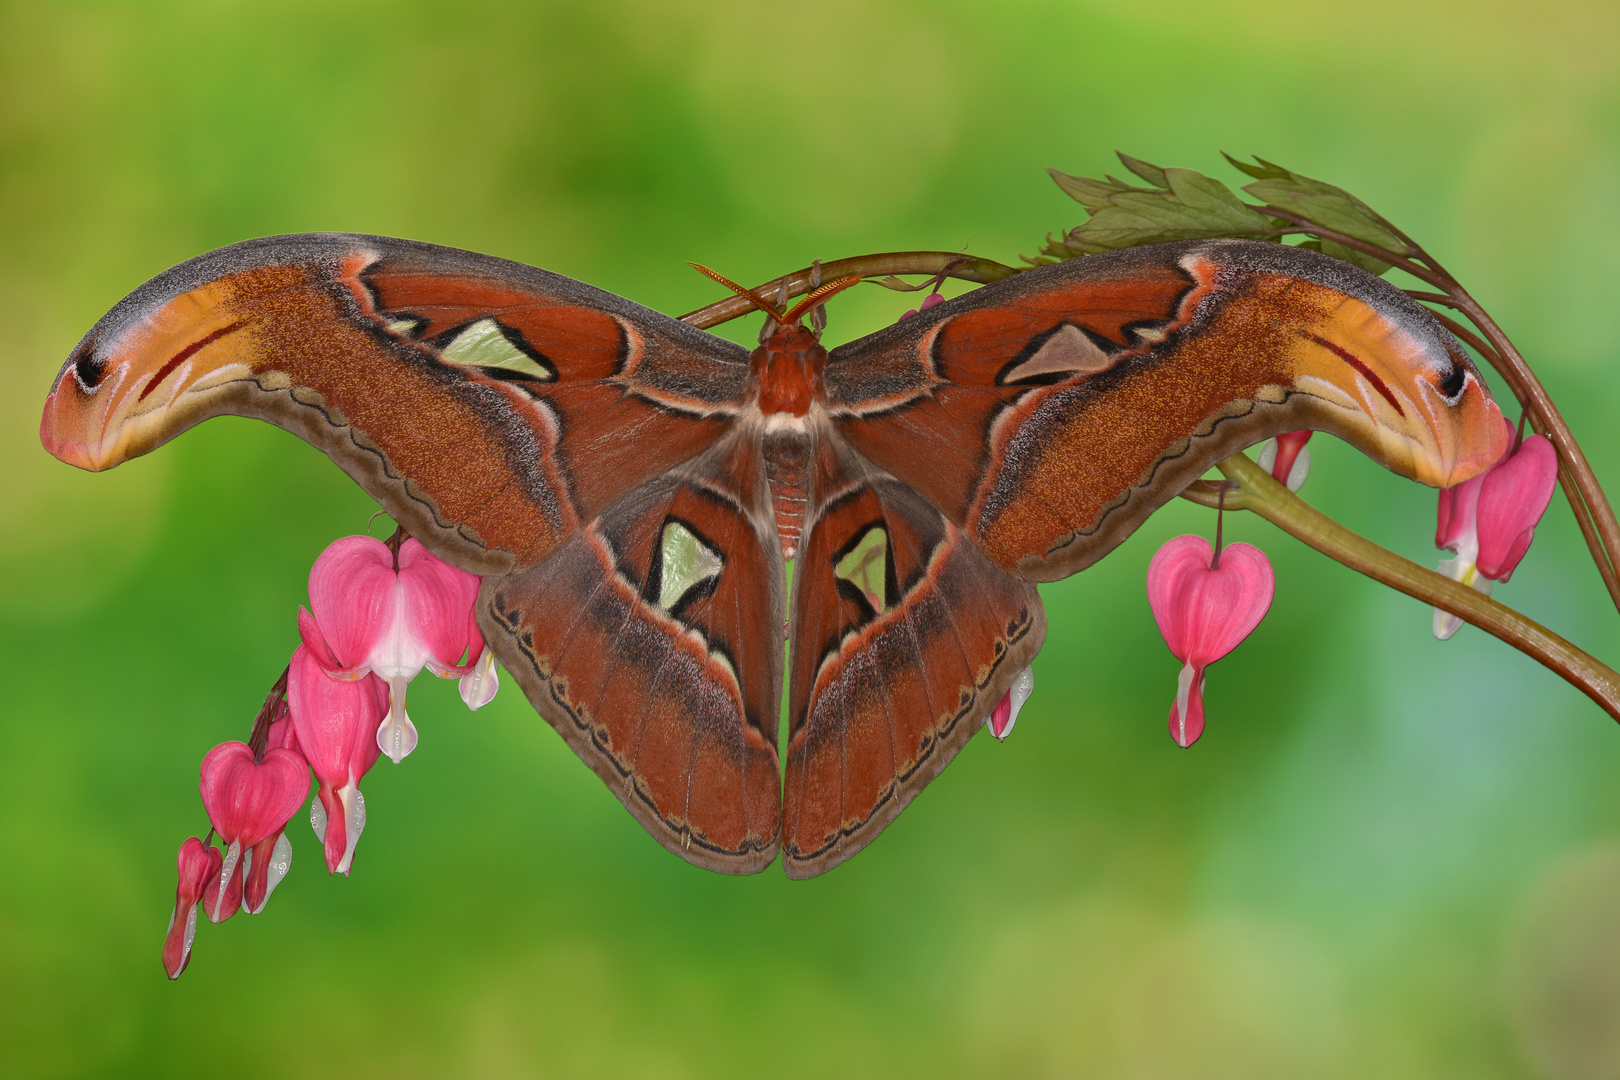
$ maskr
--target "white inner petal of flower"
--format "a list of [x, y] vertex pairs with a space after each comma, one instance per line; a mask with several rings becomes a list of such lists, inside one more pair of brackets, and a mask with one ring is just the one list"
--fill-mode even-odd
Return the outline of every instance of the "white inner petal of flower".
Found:
[[182, 952], [181, 953], [181, 963], [183, 967], [192, 948], [196, 932], [198, 913], [196, 905], [191, 905], [187, 911]]
[[357, 786], [351, 783], [338, 790], [338, 795], [345, 809], [346, 841], [344, 854], [335, 871], [347, 875], [350, 871], [355, 850], [366, 821], [364, 798]]
[[379, 749], [391, 759], [397, 765], [415, 749], [418, 743], [418, 734], [406, 711], [406, 691], [410, 676], [396, 676], [389, 679], [390, 697], [390, 709], [377, 730], [376, 738]]
[[474, 667], [460, 678], [458, 685], [460, 695], [469, 709], [475, 711], [493, 700], [498, 690], [499, 680], [495, 667], [493, 652], [486, 646], [482, 655]]
[[1017, 719], [1021, 709], [1033, 693], [1034, 683], [1032, 668], [1026, 667], [1015, 678], [1010, 688], [1010, 714], [1006, 730], [1010, 732]]
[[1290, 469], [1286, 482], [1287, 488], [1292, 492], [1298, 492], [1307, 478], [1310, 466], [1310, 449], [1302, 447]]
[[1176, 703], [1178, 730], [1177, 742], [1184, 747], [1187, 743], [1188, 708], [1195, 670], [1189, 659], [1184, 665], [1179, 676]]
[[227, 849], [222, 865], [214, 906], [210, 914], [211, 921], [218, 922], [224, 910], [226, 896], [229, 884], [242, 856], [242, 848], [239, 840], [231, 842]]
[[260, 909], [262, 911], [269, 898], [289, 870], [292, 857], [292, 845], [283, 831], [275, 841], [269, 859], [266, 889]]
[[[1469, 531], [1461, 540], [1457, 557], [1441, 561], [1438, 568], [1439, 572], [1486, 596], [1490, 596], [1494, 581], [1479, 574], [1474, 560], [1477, 556], [1478, 548], [1477, 532]], [[1433, 634], [1439, 641], [1449, 640], [1460, 629], [1465, 621], [1460, 617], [1435, 606], [1433, 610]]]

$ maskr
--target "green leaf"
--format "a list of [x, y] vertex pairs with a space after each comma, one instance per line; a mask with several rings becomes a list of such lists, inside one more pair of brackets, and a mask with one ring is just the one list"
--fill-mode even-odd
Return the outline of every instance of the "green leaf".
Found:
[[1292, 211], [1312, 223], [1344, 234], [1402, 255], [1410, 254], [1407, 246], [1356, 200], [1341, 192], [1315, 192], [1291, 180], [1264, 180], [1246, 185], [1244, 190], [1278, 208]]
[[1251, 233], [1270, 229], [1270, 220], [1242, 201], [1223, 183], [1192, 170], [1177, 168], [1165, 169], [1167, 185], [1175, 197], [1191, 211], [1204, 217], [1210, 222], [1239, 233]]
[[1092, 211], [1092, 218], [1072, 231], [1066, 239], [1069, 244], [1104, 250], [1184, 239], [1232, 236], [1263, 237], [1274, 231], [1271, 221], [1238, 198], [1226, 185], [1192, 170], [1173, 168], [1163, 170], [1166, 189], [1146, 191], [1138, 189], [1115, 190], [1108, 195], [1107, 203]]
[[1252, 165], [1243, 162], [1222, 151], [1222, 156], [1234, 167], [1256, 179], [1265, 179], [1285, 174], [1286, 170], [1280, 173], [1268, 164]]
[[1116, 155], [1128, 170], [1137, 176], [1158, 188], [1164, 189], [1169, 187], [1164, 169], [1116, 150]]
[[[1048, 170], [1060, 187], [1084, 206], [1090, 218], [1058, 239], [1049, 237], [1038, 255], [1025, 261], [1043, 263], [1139, 245], [1180, 240], [1226, 237], [1277, 239], [1278, 230], [1297, 230], [1300, 226], [1267, 213], [1268, 208], [1292, 214], [1323, 230], [1330, 230], [1400, 254], [1411, 254], [1404, 242], [1361, 201], [1338, 187], [1298, 174], [1257, 156], [1252, 166], [1224, 154], [1229, 162], [1254, 180], [1242, 190], [1266, 202], [1265, 207], [1246, 203], [1228, 185], [1191, 169], [1163, 168], [1122, 153], [1117, 155], [1130, 173], [1154, 186], [1144, 188], [1110, 175], [1102, 179], [1072, 176], [1055, 169]], [[1389, 269], [1389, 262], [1318, 236], [1301, 245], [1381, 274]]]
[[1049, 166], [1047, 170], [1053, 179], [1068, 195], [1081, 203], [1090, 214], [1107, 205], [1111, 196], [1119, 193], [1133, 191], [1149, 191], [1153, 189], [1137, 188], [1111, 177], [1107, 181], [1069, 175]]
[[[1256, 180], [1244, 186], [1244, 191], [1272, 206], [1298, 215], [1310, 223], [1332, 230], [1401, 255], [1417, 254], [1403, 241], [1363, 202], [1342, 188], [1298, 174], [1256, 155], [1257, 166], [1251, 166], [1223, 154], [1231, 164]], [[1349, 261], [1369, 267], [1373, 264], [1388, 266], [1375, 257], [1358, 254]], [[1335, 243], [1330, 254], [1353, 250]]]

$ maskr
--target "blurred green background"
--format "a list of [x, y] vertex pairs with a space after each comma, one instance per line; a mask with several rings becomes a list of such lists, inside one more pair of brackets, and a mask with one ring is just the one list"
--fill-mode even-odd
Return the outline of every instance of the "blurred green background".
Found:
[[[424, 676], [411, 694], [421, 750], [366, 779], [369, 821], [352, 879], [328, 878], [309, 829], [294, 821], [295, 867], [264, 915], [200, 928], [191, 970], [171, 985], [158, 964], [180, 839], [207, 828], [196, 792], [198, 760], [211, 744], [241, 736], [292, 647], [310, 561], [331, 538], [365, 530], [373, 505], [316, 451], [266, 424], [222, 419], [108, 475], [87, 476], [49, 459], [36, 442], [39, 407], [60, 361], [105, 308], [167, 265], [248, 236], [314, 229], [393, 233], [536, 263], [677, 314], [717, 296], [685, 259], [751, 282], [823, 258], [922, 246], [1014, 259], [1081, 216], [1041, 170], [1109, 170], [1113, 148], [1234, 179], [1216, 151], [1255, 152], [1351, 189], [1423, 241], [1473, 288], [1532, 359], [1606, 479], [1620, 478], [1615, 286], [1620, 264], [1620, 7], [1611, 2], [1104, 2], [827, 0], [821, 3], [261, 4], [0, 4], [0, 493], [0, 1070], [8, 1075], [489, 1076], [1620, 1077], [1620, 731], [1578, 693], [1475, 629], [1437, 644], [1425, 608], [1343, 570], [1245, 514], [1229, 517], [1228, 535], [1262, 544], [1278, 569], [1277, 603], [1254, 637], [1209, 675], [1209, 733], [1184, 753], [1164, 730], [1178, 666], [1157, 636], [1142, 590], [1147, 559], [1167, 536], [1213, 528], [1207, 510], [1174, 503], [1097, 569], [1045, 589], [1051, 625], [1034, 699], [1006, 745], [982, 737], [866, 852], [822, 879], [725, 878], [691, 868], [658, 848], [509, 685], [490, 709], [469, 716], [449, 686]], [[1556, 503], [1504, 599], [1612, 661], [1620, 637], [1566, 508]], [[1306, 496], [1361, 531], [1431, 565], [1434, 496], [1322, 437]], [[831, 342], [892, 322], [907, 299], [867, 286], [835, 302]]]

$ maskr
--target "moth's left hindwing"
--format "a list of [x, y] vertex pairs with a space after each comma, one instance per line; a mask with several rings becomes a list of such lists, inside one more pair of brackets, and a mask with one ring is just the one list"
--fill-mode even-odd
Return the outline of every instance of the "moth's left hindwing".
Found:
[[652, 480], [591, 522], [541, 565], [487, 580], [480, 600], [483, 632], [534, 704], [662, 845], [699, 866], [728, 873], [752, 873], [770, 864], [777, 850], [780, 809], [777, 726], [782, 680], [783, 568], [762, 477], [752, 464], [746, 439], [735, 438], [701, 461]]

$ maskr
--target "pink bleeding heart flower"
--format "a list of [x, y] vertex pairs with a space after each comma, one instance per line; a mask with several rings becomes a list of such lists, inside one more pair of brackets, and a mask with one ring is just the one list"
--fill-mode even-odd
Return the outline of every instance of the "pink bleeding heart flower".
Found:
[[1311, 456], [1305, 446], [1314, 432], [1308, 429], [1282, 434], [1264, 444], [1257, 457], [1257, 463], [1291, 491], [1298, 492], [1308, 476]]
[[[945, 298], [937, 292], [931, 292], [928, 296], [924, 297], [920, 305], [920, 310], [925, 311], [939, 303], [943, 302]], [[903, 319], [915, 316], [920, 313], [918, 309], [911, 309], [902, 313], [900, 318]]]
[[[247, 850], [244, 856], [246, 867], [242, 890], [242, 908], [250, 914], [257, 914], [263, 911], [271, 894], [289, 870], [292, 854], [291, 844], [286, 836], [285, 823], [273, 833]], [[281, 699], [276, 708], [277, 717], [268, 728], [267, 749], [286, 749], [302, 757], [285, 699]]]
[[288, 706], [299, 748], [316, 776], [319, 791], [311, 806], [311, 825], [323, 844], [328, 872], [348, 874], [366, 818], [364, 801], [357, 784], [379, 757], [377, 731], [388, 704], [388, 686], [373, 674], [347, 680], [331, 677], [309, 648], [301, 645], [295, 650], [288, 671]]
[[197, 908], [209, 883], [216, 880], [223, 859], [218, 850], [195, 837], [189, 837], [181, 846], [178, 857], [178, 883], [175, 903], [163, 945], [163, 964], [169, 979], [177, 979], [188, 964], [197, 925]]
[[1172, 653], [1184, 663], [1169, 716], [1170, 733], [1179, 746], [1188, 747], [1201, 736], [1205, 721], [1202, 697], [1206, 666], [1224, 657], [1254, 630], [1269, 609], [1274, 593], [1275, 577], [1268, 559], [1258, 548], [1239, 542], [1222, 547], [1217, 561], [1211, 542], [1200, 536], [1184, 535], [1166, 542], [1153, 557], [1147, 575], [1148, 596], [1157, 624]]
[[485, 659], [487, 649], [472, 614], [481, 579], [435, 558], [416, 539], [405, 539], [396, 553], [389, 545], [370, 537], [352, 536], [335, 541], [316, 559], [309, 585], [313, 616], [300, 609], [300, 637], [331, 674], [347, 679], [372, 674], [386, 680], [390, 694], [389, 712], [375, 734], [381, 749], [397, 764], [415, 748], [419, 737], [406, 712], [406, 686], [425, 666], [437, 676], [462, 678], [462, 696], [473, 709], [493, 698], [496, 683], [492, 657]]
[[280, 832], [301, 805], [309, 787], [308, 771], [302, 756], [288, 749], [268, 749], [260, 762], [246, 743], [227, 742], [213, 748], [202, 761], [200, 787], [202, 799], [215, 830], [227, 845], [217, 883], [208, 889], [206, 911], [211, 921], [219, 922], [230, 916], [241, 897], [243, 875], [236, 874], [245, 851]]
[[[1504, 419], [1509, 436], [1503, 456], [1486, 472], [1439, 492], [1435, 547], [1452, 551], [1456, 557], [1440, 562], [1440, 572], [1488, 596], [1494, 582], [1507, 582], [1533, 540], [1534, 529], [1550, 502], [1557, 480], [1557, 454], [1546, 435], [1533, 435], [1519, 442], [1516, 430]], [[1436, 637], [1446, 641], [1463, 623], [1459, 617], [1435, 608], [1433, 629]]]
[[1019, 713], [1033, 692], [1034, 684], [1032, 669], [1026, 667], [1015, 676], [1012, 684], [986, 720], [986, 724], [995, 738], [1004, 741], [1013, 728]]

